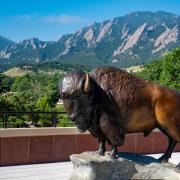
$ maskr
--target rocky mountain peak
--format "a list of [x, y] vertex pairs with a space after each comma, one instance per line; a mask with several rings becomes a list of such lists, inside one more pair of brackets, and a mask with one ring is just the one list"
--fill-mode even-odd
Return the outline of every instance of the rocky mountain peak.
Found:
[[[108, 65], [120, 67], [126, 67], [131, 65], [135, 65], [147, 63], [154, 59], [162, 56], [166, 52], [175, 47], [180, 46], [180, 16], [160, 11], [156, 12], [151, 12], [144, 11], [140, 12], [133, 12], [124, 16], [119, 17], [101, 22], [96, 22], [79, 30], [73, 34], [63, 35], [58, 41], [52, 42], [54, 41], [49, 42], [41, 41], [36, 38], [28, 39], [16, 44], [11, 44], [7, 47], [0, 50], [0, 59], [9, 59], [9, 63], [19, 63], [29, 61], [34, 62], [44, 60], [54, 60], [69, 64], [78, 64], [89, 65], [95, 67], [101, 65]], [[0, 46], [1, 44], [1, 37], [0, 39]]]

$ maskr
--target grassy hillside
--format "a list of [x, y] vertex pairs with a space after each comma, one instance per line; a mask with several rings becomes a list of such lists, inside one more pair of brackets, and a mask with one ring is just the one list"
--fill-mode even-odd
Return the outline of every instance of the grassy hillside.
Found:
[[19, 67], [14, 67], [14, 68], [7, 70], [9, 71], [4, 72], [5, 75], [11, 77], [25, 76], [26, 74], [31, 73], [33, 72], [29, 70], [25, 70]]
[[140, 72], [144, 69], [143, 66], [138, 65], [136, 66], [132, 66], [128, 68], [125, 68], [126, 71], [131, 73], [135, 73]]

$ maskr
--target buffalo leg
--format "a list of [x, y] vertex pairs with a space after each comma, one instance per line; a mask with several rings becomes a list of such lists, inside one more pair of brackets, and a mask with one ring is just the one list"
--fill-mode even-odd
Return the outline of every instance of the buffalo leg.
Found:
[[161, 162], [168, 162], [169, 157], [170, 158], [173, 151], [177, 142], [177, 141], [172, 138], [169, 136], [168, 135], [169, 143], [167, 148], [166, 151], [159, 159]]
[[97, 154], [102, 155], [104, 155], [106, 150], [105, 145], [106, 141], [104, 140], [100, 140], [98, 141], [99, 143], [99, 148], [97, 152]]
[[118, 157], [118, 153], [117, 146], [113, 145], [112, 146], [112, 151], [111, 151], [109, 156], [111, 160], [112, 159], [117, 159]]
[[179, 164], [175, 167], [179, 169], [180, 169], [180, 161]]

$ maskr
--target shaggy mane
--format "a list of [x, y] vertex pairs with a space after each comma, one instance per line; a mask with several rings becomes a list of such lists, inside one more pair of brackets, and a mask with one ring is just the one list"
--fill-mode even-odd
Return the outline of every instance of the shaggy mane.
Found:
[[111, 94], [117, 102], [121, 107], [121, 112], [125, 119], [126, 114], [131, 112], [133, 110], [134, 94], [134, 93], [137, 88], [141, 88], [146, 86], [147, 85], [147, 81], [144, 80], [132, 75], [125, 71], [120, 69], [109, 67], [101, 67], [103, 68], [98, 68], [94, 70], [90, 73], [90, 75], [97, 83], [107, 94]]

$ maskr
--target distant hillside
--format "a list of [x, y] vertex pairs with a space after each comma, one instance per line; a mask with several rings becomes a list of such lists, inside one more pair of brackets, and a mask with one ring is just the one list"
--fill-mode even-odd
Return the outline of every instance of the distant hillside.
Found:
[[132, 66], [124, 69], [128, 72], [133, 73], [141, 72], [144, 68], [143, 67], [143, 66], [138, 65], [136, 66]]
[[93, 68], [99, 66], [106, 65], [126, 68], [130, 66], [146, 64], [152, 61], [153, 59], [161, 57], [167, 52], [180, 45], [180, 16], [179, 16], [165, 12], [160, 11], [156, 12], [134, 12], [127, 15], [109, 20], [99, 23], [94, 23], [81, 29], [73, 34], [65, 35], [55, 42], [51, 41], [49, 42], [41, 41], [36, 38], [25, 40], [16, 44], [9, 45], [8, 47], [0, 52], [0, 68], [13, 66], [24, 63], [33, 63], [51, 61], [57, 61], [63, 64], [86, 65], [84, 66]]
[[9, 71], [4, 72], [5, 75], [11, 77], [23, 76], [29, 73], [32, 73], [32, 71], [22, 69], [18, 67], [14, 67], [14, 68], [7, 70]]

